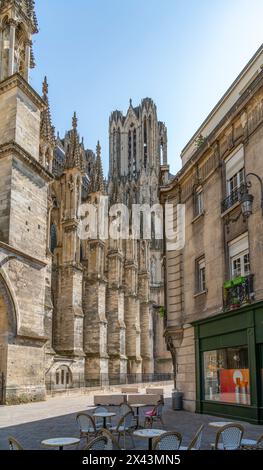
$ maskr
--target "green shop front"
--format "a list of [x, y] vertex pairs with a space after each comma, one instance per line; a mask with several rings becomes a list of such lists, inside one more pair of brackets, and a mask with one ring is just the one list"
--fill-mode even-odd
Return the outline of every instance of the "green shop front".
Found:
[[196, 367], [196, 411], [199, 412], [237, 420], [245, 420], [250, 422], [263, 424], [263, 301], [213, 316], [193, 323], [195, 330]]

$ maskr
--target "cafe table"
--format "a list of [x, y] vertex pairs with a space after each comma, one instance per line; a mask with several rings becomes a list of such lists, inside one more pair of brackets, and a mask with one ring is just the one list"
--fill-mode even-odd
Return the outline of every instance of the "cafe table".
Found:
[[168, 431], [157, 429], [140, 429], [142, 430], [137, 430], [133, 432], [133, 435], [137, 437], [148, 439], [148, 450], [151, 451], [152, 449], [152, 442], [154, 438], [157, 438], [166, 433]]
[[58, 450], [63, 450], [64, 447], [76, 445], [80, 443], [80, 439], [76, 438], [54, 438], [50, 439], [47, 439], [42, 441], [41, 444], [48, 447], [57, 447], [60, 449]]
[[108, 412], [100, 412], [96, 413], [97, 412], [93, 413], [93, 417], [98, 418], [103, 418], [103, 427], [106, 428], [107, 426], [107, 418], [110, 418], [116, 416], [116, 413]]
[[211, 426], [209, 427], [220, 428], [230, 424], [234, 424], [233, 422], [225, 421], [218, 421], [220, 422], [216, 421], [218, 422], [211, 422], [207, 425]]
[[136, 408], [136, 417], [135, 415], [136, 421], [136, 428], [139, 428], [139, 412], [140, 408], [142, 408], [147, 406], [149, 406], [144, 404], [138, 403], [134, 404], [129, 405], [133, 408]]

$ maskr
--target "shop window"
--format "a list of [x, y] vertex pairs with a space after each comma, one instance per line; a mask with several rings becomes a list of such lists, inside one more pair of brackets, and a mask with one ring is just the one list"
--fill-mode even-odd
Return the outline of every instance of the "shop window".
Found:
[[248, 360], [248, 348], [245, 346], [241, 347], [226, 348], [217, 350], [209, 351], [203, 353], [203, 385], [204, 383], [203, 399], [211, 401], [246, 405], [250, 405], [250, 386]]
[[229, 248], [229, 254], [230, 270], [231, 278], [235, 278], [239, 276], [248, 276], [250, 273], [250, 261], [249, 252], [248, 235], [247, 233], [230, 242], [228, 246]]

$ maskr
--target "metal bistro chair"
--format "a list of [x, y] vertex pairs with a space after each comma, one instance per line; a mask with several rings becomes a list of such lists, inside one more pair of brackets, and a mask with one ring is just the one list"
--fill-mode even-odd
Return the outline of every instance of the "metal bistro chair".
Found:
[[8, 439], [9, 446], [9, 450], [15, 451], [24, 450], [21, 444], [14, 438], [10, 436]]
[[106, 450], [122, 450], [116, 438], [115, 437], [108, 429], [102, 428], [97, 435], [105, 437], [107, 439], [107, 443], [105, 449]]
[[102, 436], [99, 436], [94, 439], [83, 449], [84, 451], [89, 450], [93, 450], [91, 451], [98, 450], [106, 450], [107, 441], [106, 437]]
[[242, 449], [247, 450], [263, 450], [263, 433], [257, 440], [247, 439], [242, 439], [241, 444]]
[[163, 411], [164, 403], [161, 399], [157, 404], [150, 412], [146, 412], [145, 417], [145, 424], [144, 422], [145, 427], [149, 427], [152, 428], [153, 424], [153, 423], [159, 421], [164, 427], [164, 424], [162, 416]]
[[98, 431], [94, 418], [90, 415], [86, 413], [82, 412], [77, 414], [76, 419], [79, 427], [80, 433], [80, 439], [82, 438], [86, 438], [88, 444], [89, 437], [96, 437]]
[[153, 446], [153, 450], [180, 450], [180, 447], [182, 439], [182, 435], [177, 432], [171, 431], [165, 433], [159, 437], [154, 440]]
[[126, 449], [126, 435], [128, 434], [130, 437], [132, 441], [133, 447], [135, 447], [135, 445], [132, 433], [133, 431], [133, 426], [132, 424], [134, 416], [132, 412], [129, 411], [128, 413], [121, 417], [117, 426], [113, 426], [111, 429], [112, 432], [116, 432], [118, 435], [118, 444], [122, 435], [123, 436], [124, 442], [124, 449]]
[[130, 412], [133, 413], [133, 422], [132, 427], [136, 427], [137, 425], [137, 419], [136, 417], [133, 409], [128, 403], [124, 402], [120, 404], [119, 409], [119, 416], [120, 418], [124, 416], [125, 415]]
[[[241, 448], [241, 443], [244, 431], [243, 425], [233, 423], [226, 425], [219, 429], [216, 436], [215, 444], [212, 444], [211, 446], [213, 450], [237, 450]], [[218, 442], [221, 440], [223, 442]]]
[[202, 438], [203, 433], [204, 425], [201, 425], [199, 429], [197, 431], [194, 437], [188, 446], [189, 447], [180, 446], [180, 450], [200, 450], [201, 446]]

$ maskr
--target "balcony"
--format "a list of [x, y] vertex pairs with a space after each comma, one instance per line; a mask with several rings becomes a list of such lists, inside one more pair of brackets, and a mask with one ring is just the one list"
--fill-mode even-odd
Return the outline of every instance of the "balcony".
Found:
[[244, 185], [243, 183], [240, 187], [233, 191], [232, 192], [229, 196], [222, 201], [221, 206], [221, 212], [223, 213], [229, 209], [235, 204], [238, 202], [241, 202], [242, 195], [244, 194], [246, 187], [245, 183]]
[[223, 287], [224, 295], [224, 310], [233, 310], [241, 307], [247, 304], [251, 303], [254, 298], [253, 280], [254, 276], [253, 274], [246, 276], [240, 276], [233, 279], [224, 283], [224, 289]]

